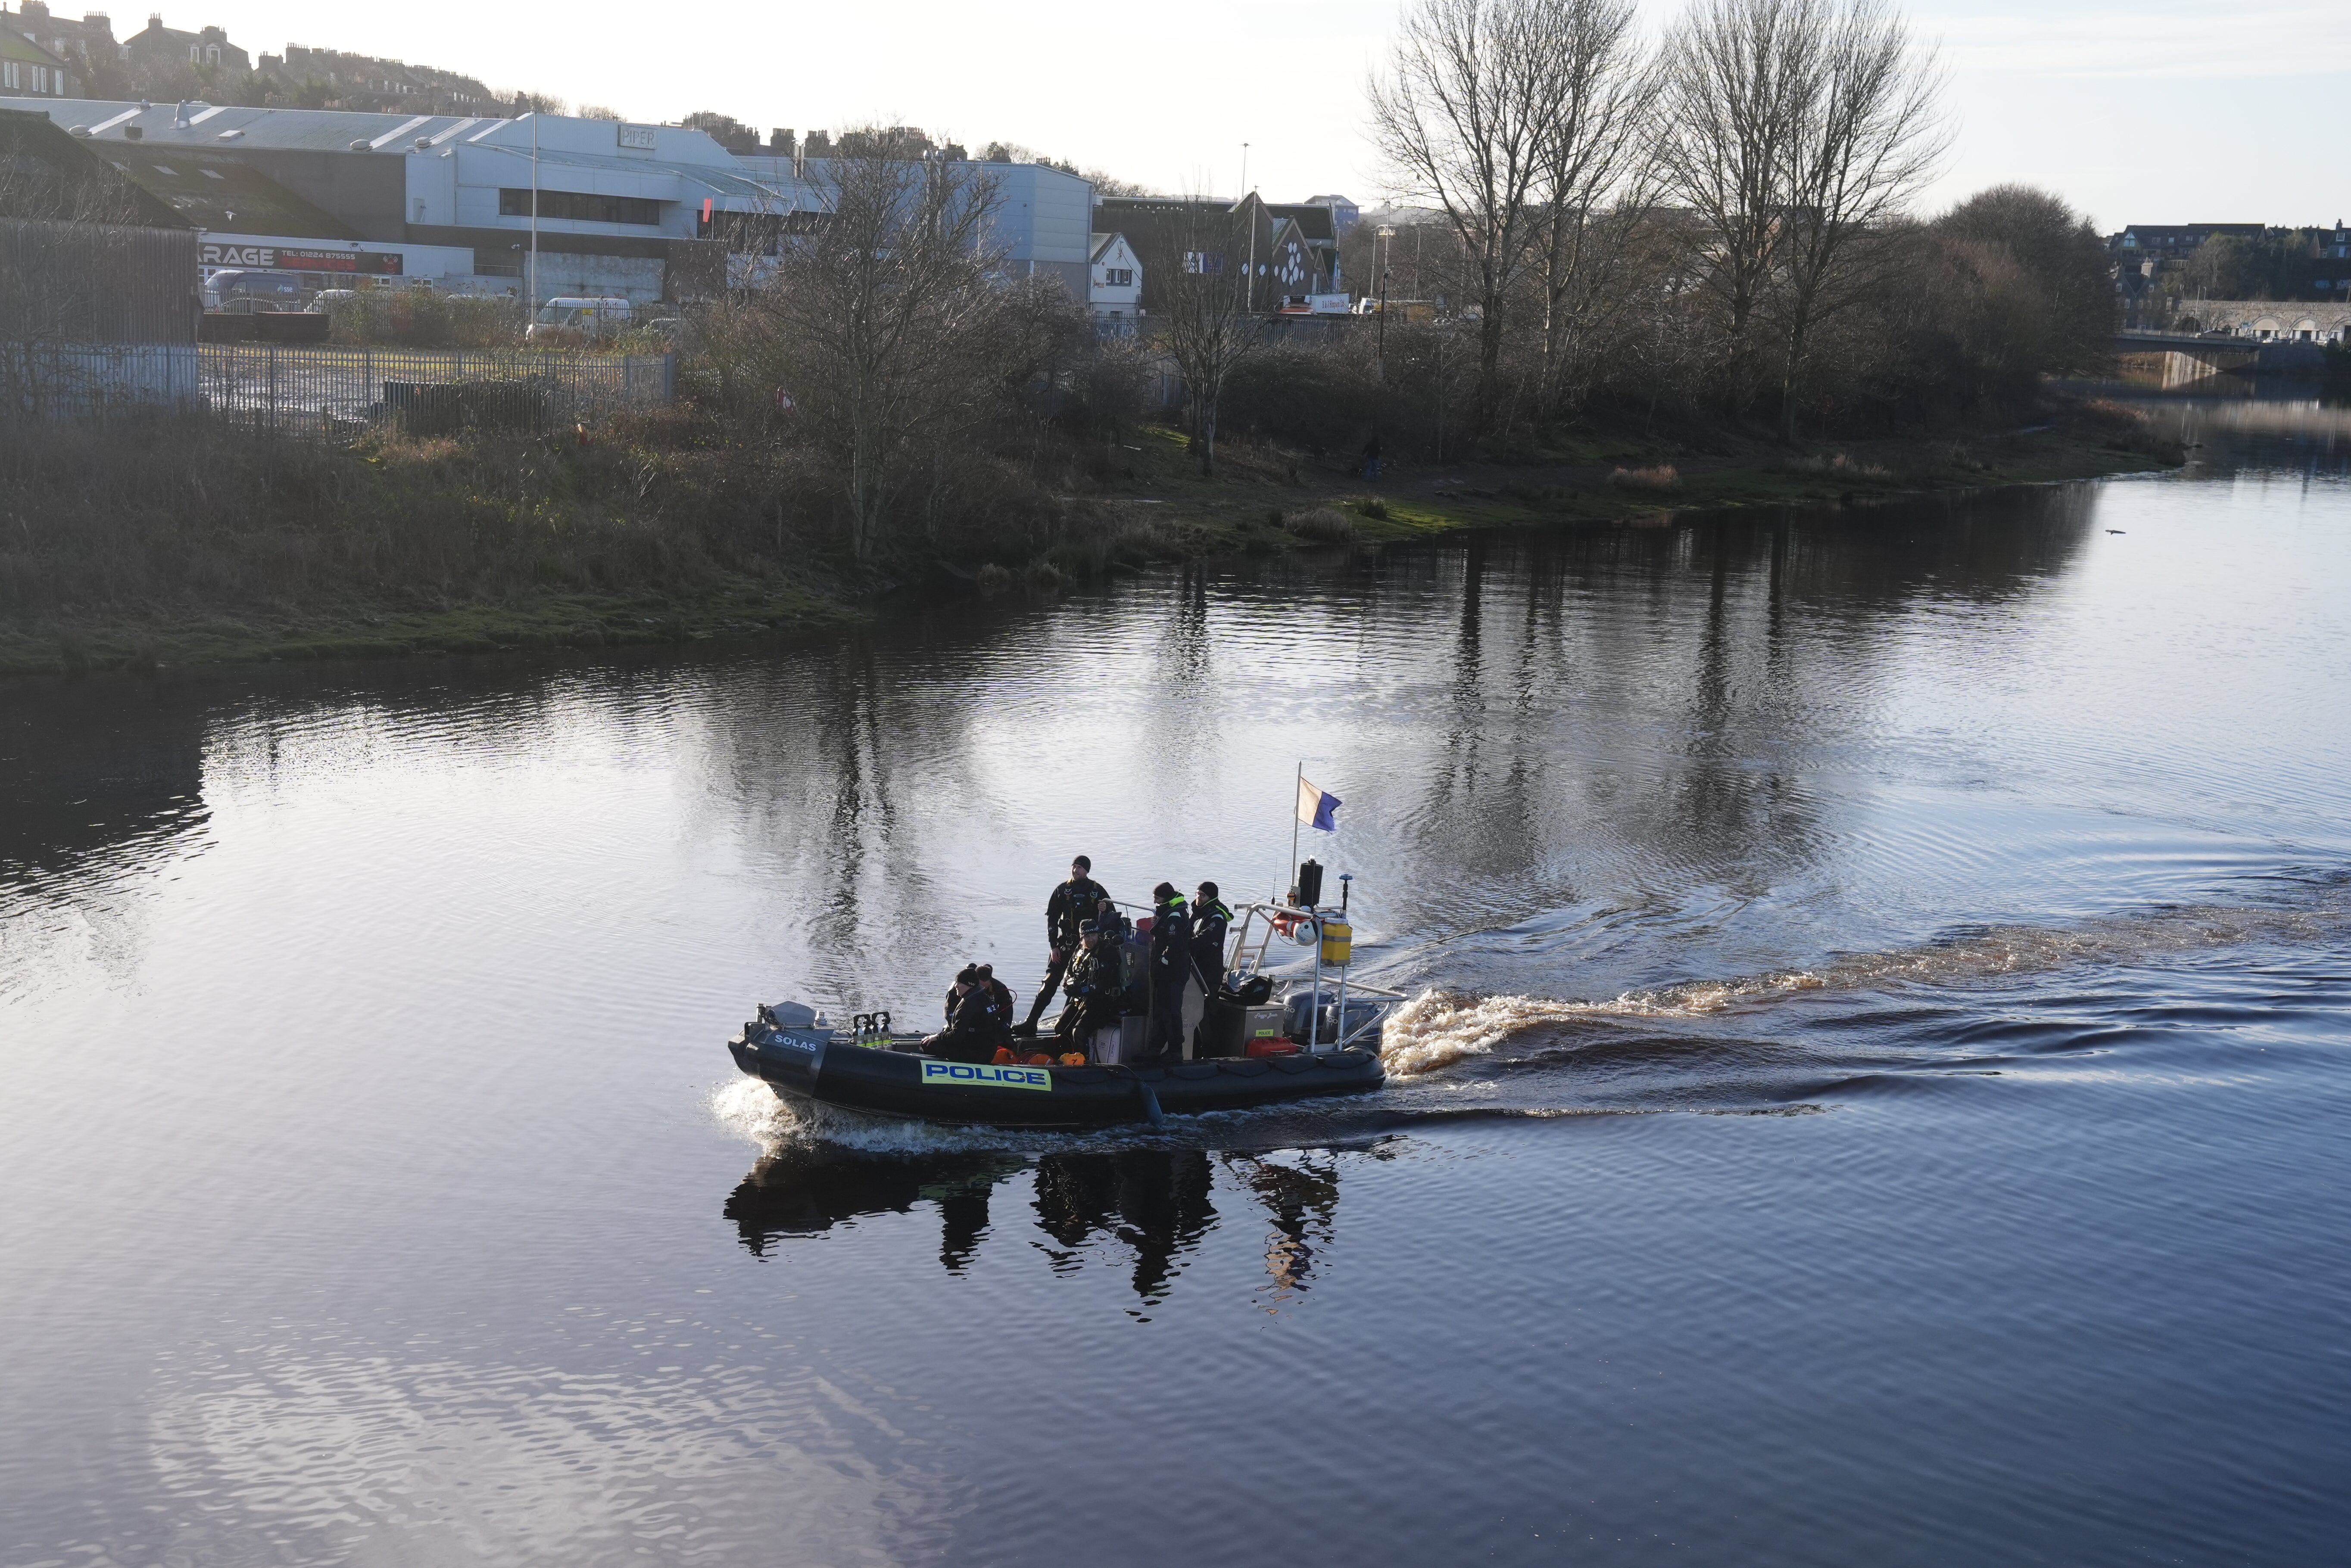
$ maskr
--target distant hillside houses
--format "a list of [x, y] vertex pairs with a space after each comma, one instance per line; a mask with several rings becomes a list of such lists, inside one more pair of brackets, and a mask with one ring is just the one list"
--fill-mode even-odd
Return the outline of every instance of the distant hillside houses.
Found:
[[[2290, 227], [2244, 223], [2202, 223], [2129, 225], [2107, 238], [2117, 304], [2126, 327], [2177, 328], [2194, 319], [2207, 331], [2224, 327], [2244, 336], [2296, 337], [2326, 331], [2300, 319], [2256, 325], [2245, 306], [2265, 303], [2351, 303], [2351, 228], [2339, 219], [2331, 226]], [[2196, 306], [2209, 301], [2231, 319], [2216, 324]]]
[[[146, 29], [123, 41], [123, 57], [134, 65], [188, 65], [242, 73], [252, 70], [252, 61], [246, 51], [228, 39], [224, 28], [210, 24], [193, 33], [165, 26], [160, 13], [151, 14]], [[95, 16], [89, 20], [104, 20]]]
[[361, 110], [371, 112], [478, 113], [496, 105], [495, 94], [478, 78], [431, 67], [289, 43], [282, 57], [264, 53], [257, 72], [279, 87], [289, 102], [303, 107]]

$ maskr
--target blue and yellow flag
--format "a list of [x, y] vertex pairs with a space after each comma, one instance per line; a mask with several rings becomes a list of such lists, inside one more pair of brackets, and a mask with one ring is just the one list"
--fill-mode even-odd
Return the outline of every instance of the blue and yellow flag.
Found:
[[1323, 791], [1301, 776], [1298, 787], [1297, 818], [1301, 823], [1322, 830], [1335, 832], [1334, 813], [1343, 804], [1339, 797]]

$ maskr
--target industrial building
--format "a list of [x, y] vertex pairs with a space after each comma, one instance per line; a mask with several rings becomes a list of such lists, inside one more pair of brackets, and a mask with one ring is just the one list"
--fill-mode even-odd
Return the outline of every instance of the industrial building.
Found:
[[[110, 101], [0, 95], [0, 107], [42, 114], [197, 224], [208, 267], [240, 265], [414, 282], [465, 294], [624, 296], [639, 305], [710, 297], [727, 286], [729, 254], [755, 256], [799, 213], [821, 212], [824, 200], [807, 161], [769, 155], [736, 156], [699, 130], [549, 115], [455, 116]], [[1023, 275], [1057, 276], [1078, 300], [1089, 298], [1092, 191], [1085, 181], [1043, 165], [990, 164], [1003, 202], [996, 239]], [[536, 278], [532, 275], [534, 190], [537, 193]]]

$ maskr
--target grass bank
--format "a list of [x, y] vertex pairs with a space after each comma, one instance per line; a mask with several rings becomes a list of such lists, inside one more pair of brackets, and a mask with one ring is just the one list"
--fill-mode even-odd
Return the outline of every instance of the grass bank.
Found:
[[[1761, 507], [1863, 505], [1927, 493], [2075, 481], [2178, 468], [2184, 455], [2126, 407], [2095, 400], [2064, 399], [2027, 428], [1817, 444], [1792, 452], [1765, 436], [1720, 426], [1666, 429], [1594, 427], [1559, 447], [1450, 465], [1388, 465], [1376, 484], [1337, 462], [1317, 463], [1294, 452], [1237, 442], [1224, 450], [1216, 480], [1201, 479], [1183, 435], [1171, 430], [1148, 431], [1095, 504], [1122, 521], [1133, 549], [1162, 556], [1266, 552], [1338, 541], [1388, 542], [1471, 527], [1546, 524], [1655, 525], [1694, 514]], [[1065, 552], [1043, 557], [1054, 569], [1085, 569]]]
[[0, 445], [0, 675], [185, 664], [679, 642], [845, 623], [863, 617], [877, 593], [935, 575], [987, 593], [1042, 592], [1158, 561], [1395, 541], [1479, 525], [1655, 525], [1688, 514], [1763, 506], [1868, 504], [1914, 493], [2090, 478], [2177, 465], [2179, 456], [2119, 406], [2069, 400], [2028, 431], [1831, 444], [1792, 453], [1761, 436], [1721, 428], [1591, 428], [1560, 447], [1458, 464], [1393, 467], [1372, 485], [1340, 463], [1269, 445], [1228, 445], [1215, 480], [1202, 478], [1180, 432], [1149, 426], [1083, 474], [1065, 474], [1030, 524], [936, 534], [880, 572], [853, 570], [828, 549], [818, 486], [771, 444], [735, 438], [682, 410], [583, 438], [411, 438], [382, 430], [349, 451], [236, 437], [200, 420], [38, 428]]

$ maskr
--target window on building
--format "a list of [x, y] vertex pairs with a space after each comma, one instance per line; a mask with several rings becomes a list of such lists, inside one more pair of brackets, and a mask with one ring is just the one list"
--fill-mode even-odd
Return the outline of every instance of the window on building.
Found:
[[[662, 221], [659, 200], [562, 192], [542, 191], [538, 192], [538, 215], [543, 218], [576, 222], [656, 225]], [[532, 193], [528, 189], [501, 188], [499, 211], [503, 216], [530, 216]]]
[[1105, 268], [1105, 286], [1133, 286], [1133, 270], [1128, 268]]
[[16, 90], [20, 88], [18, 62], [14, 61], [0, 62], [0, 86], [11, 90]]

